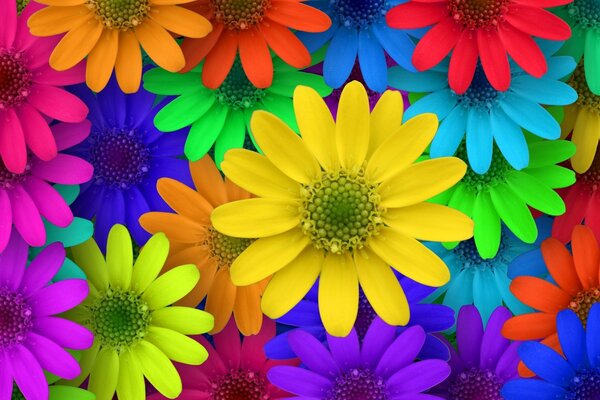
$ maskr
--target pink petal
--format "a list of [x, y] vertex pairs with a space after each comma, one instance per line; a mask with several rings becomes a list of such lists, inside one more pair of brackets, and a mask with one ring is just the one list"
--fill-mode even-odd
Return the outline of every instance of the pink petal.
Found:
[[226, 374], [228, 369], [226, 368], [224, 363], [220, 355], [213, 346], [208, 340], [202, 336], [194, 336], [193, 338], [197, 340], [208, 352], [209, 356], [207, 360], [202, 364], [196, 367], [197, 371], [198, 370], [210, 379], [214, 378], [218, 376]]
[[22, 173], [25, 169], [27, 161], [27, 151], [22, 127], [17, 115], [13, 109], [6, 109], [0, 113], [0, 155], [7, 169], [14, 173]]
[[40, 253], [29, 265], [26, 270], [20, 286], [22, 293], [26, 296], [30, 296], [43, 287], [47, 285], [56, 274], [62, 265], [66, 255], [65, 249], [62, 243], [57, 242], [50, 245], [40, 252]]
[[52, 340], [61, 346], [66, 348], [78, 350], [84, 350], [90, 348], [93, 343], [93, 334], [87, 329], [74, 322], [62, 318], [54, 317], [43, 317], [35, 319], [34, 326], [34, 331]]
[[72, 212], [67, 204], [60, 194], [49, 184], [33, 175], [32, 177], [22, 184], [25, 188], [42, 216], [46, 218], [51, 223], [59, 227], [64, 228], [71, 224], [73, 220], [73, 216]]
[[511, 76], [509, 63], [505, 48], [497, 31], [491, 31], [477, 30], [477, 38], [480, 57], [483, 69], [489, 82], [496, 90], [505, 91], [510, 87]]
[[27, 25], [27, 21], [32, 14], [40, 9], [44, 8], [43, 5], [31, 0], [25, 8], [17, 18], [17, 27], [16, 34], [15, 38], [13, 42], [13, 47], [19, 50], [25, 50], [33, 45], [37, 41], [36, 37], [30, 34], [29, 29]]
[[422, 71], [427, 70], [439, 64], [454, 47], [458, 41], [462, 32], [461, 27], [451, 18], [449, 17], [444, 19], [429, 30], [418, 43], [413, 54], [412, 60], [414, 65], [417, 70]]
[[240, 334], [235, 323], [234, 318], [230, 318], [229, 322], [224, 329], [220, 333], [213, 336], [216, 349], [222, 359], [229, 368], [239, 368], [240, 364], [241, 348], [241, 343]]
[[0, 190], [0, 216], [3, 216], [0, 219], [0, 254], [4, 251], [9, 241], [11, 235], [12, 225], [12, 209], [9, 197], [5, 190]]
[[36, 109], [27, 103], [24, 103], [16, 110], [21, 124], [26, 143], [30, 150], [40, 159], [48, 161], [57, 156], [57, 148], [55, 140], [48, 124]]
[[56, 124], [51, 127], [52, 132], [56, 141], [58, 150], [61, 151], [79, 144], [89, 136], [91, 128], [91, 124], [89, 120], [84, 120], [83, 122], [77, 123], [60, 123]]
[[53, 160], [46, 162], [35, 162], [32, 166], [32, 174], [44, 180], [49, 182], [69, 185], [76, 184], [81, 184], [90, 180], [93, 174], [93, 168], [91, 164], [81, 158], [71, 155], [63, 154], [59, 154]]
[[86, 63], [83, 61], [72, 68], [65, 71], [57, 71], [51, 68], [49, 65], [45, 64], [36, 69], [33, 81], [36, 83], [53, 86], [66, 86], [81, 83], [85, 81], [85, 75]]
[[3, 21], [0, 25], [0, 48], [11, 48], [15, 37], [17, 26], [17, 12], [16, 1], [12, 0], [0, 0], [0, 21]]
[[49, 59], [50, 55], [62, 37], [57, 35], [58, 36], [46, 37], [39, 37], [35, 39], [34, 45], [27, 49], [26, 53], [28, 57], [28, 67], [32, 70], [34, 70], [49, 63]]
[[547, 71], [547, 65], [544, 54], [534, 40], [528, 35], [507, 24], [503, 24], [499, 30], [500, 37], [508, 53], [516, 63], [528, 73], [538, 78], [543, 76]]
[[63, 122], [82, 122], [86, 117], [89, 110], [85, 103], [76, 96], [63, 89], [45, 85], [35, 84], [31, 86], [31, 92], [28, 98], [29, 102], [40, 111], [48, 116]]
[[38, 361], [41, 367], [51, 373], [65, 379], [74, 379], [82, 372], [76, 359], [54, 342], [36, 333], [30, 332], [24, 346], [31, 351]]
[[50, 316], [70, 310], [80, 304], [87, 296], [89, 292], [87, 281], [80, 279], [71, 279], [57, 282], [41, 289], [28, 299], [36, 317]]
[[10, 363], [7, 355], [0, 351], [0, 399], [11, 399], [12, 395], [13, 381], [12, 372], [10, 368]]
[[263, 323], [261, 329], [257, 335], [245, 337], [241, 347], [241, 368], [248, 369], [252, 371], [260, 371], [266, 360], [264, 349], [265, 344], [275, 336], [275, 323], [271, 320], [267, 318], [263, 318]]
[[0, 269], [0, 285], [8, 287], [9, 290], [16, 291], [19, 287], [25, 271], [29, 248], [17, 232], [13, 231], [7, 247], [0, 255], [0, 265], [2, 266]]
[[470, 30], [465, 30], [462, 34], [452, 54], [449, 67], [449, 86], [458, 94], [464, 94], [469, 87], [473, 79], [477, 65], [478, 51], [476, 37]]
[[32, 353], [22, 345], [18, 345], [7, 351], [15, 381], [20, 390], [26, 399], [31, 400], [48, 400], [48, 385], [42, 369], [39, 363]]
[[13, 207], [13, 222], [16, 229], [24, 240], [31, 246], [42, 246], [46, 241], [46, 235], [45, 228], [38, 210], [30, 196], [20, 185], [9, 192], [11, 203]]

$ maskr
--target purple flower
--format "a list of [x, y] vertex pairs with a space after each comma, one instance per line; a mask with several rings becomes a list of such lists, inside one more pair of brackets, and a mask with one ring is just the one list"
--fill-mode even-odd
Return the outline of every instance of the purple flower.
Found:
[[298, 330], [291, 332], [288, 337], [290, 347], [302, 363], [302, 367], [280, 366], [272, 368], [267, 375], [271, 383], [290, 393], [295, 394], [301, 399], [342, 400], [392, 400], [441, 399], [435, 396], [422, 396], [418, 395], [440, 383], [450, 375], [450, 368], [446, 362], [438, 359], [414, 362], [426, 340], [426, 334], [420, 326], [414, 326], [399, 334], [395, 328], [375, 319], [369, 328], [361, 345], [355, 328], [346, 338], [339, 338], [327, 335], [328, 349], [318, 340], [306, 331]]
[[53, 284], [48, 284], [64, 262], [65, 250], [62, 244], [54, 243], [47, 247], [26, 267], [28, 256], [28, 247], [24, 241], [13, 234], [4, 252], [0, 256], [0, 399], [10, 399], [13, 395], [13, 379], [24, 397], [29, 400], [45, 400], [49, 396], [44, 370], [65, 379], [73, 379], [80, 374], [80, 365], [64, 348], [79, 350], [87, 349], [92, 345], [93, 339], [92, 333], [77, 324], [54, 315], [67, 311], [78, 305], [86, 298], [89, 289], [85, 280], [77, 279], [64, 280]]

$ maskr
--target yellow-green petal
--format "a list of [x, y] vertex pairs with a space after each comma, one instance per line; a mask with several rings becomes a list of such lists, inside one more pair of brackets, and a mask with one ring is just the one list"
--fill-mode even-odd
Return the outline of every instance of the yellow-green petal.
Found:
[[96, 242], [92, 238], [81, 244], [72, 248], [71, 249], [75, 263], [85, 272], [88, 281], [98, 290], [102, 290], [108, 288], [108, 274], [104, 257]]
[[177, 267], [170, 270], [153, 281], [148, 288], [142, 295], [142, 299], [146, 301], [150, 309], [155, 310], [172, 304], [182, 298], [190, 292], [198, 282], [200, 275], [196, 266], [192, 264]]
[[169, 242], [164, 233], [159, 233], [152, 236], [144, 246], [141, 251], [137, 259], [133, 268], [131, 284], [131, 288], [138, 293], [143, 293], [156, 278], [163, 267], [169, 253]]
[[200, 343], [180, 333], [170, 329], [152, 326], [148, 331], [145, 339], [156, 346], [159, 349], [169, 358], [177, 362], [192, 365], [199, 365], [205, 361], [208, 357], [208, 352]]
[[49, 386], [49, 400], [95, 400], [96, 398], [94, 394], [86, 390], [76, 387], [56, 385]]
[[111, 286], [126, 289], [130, 287], [133, 262], [133, 254], [131, 238], [125, 226], [118, 224], [113, 226], [109, 233], [107, 245], [106, 265], [107, 265], [109, 279]]
[[97, 400], [112, 400], [116, 389], [119, 372], [119, 359], [115, 350], [106, 348], [102, 348], [98, 353], [95, 363], [91, 371], [89, 380], [88, 389], [95, 394]]
[[163, 352], [154, 345], [144, 340], [131, 350], [140, 367], [143, 374], [154, 387], [163, 395], [171, 399], [177, 398], [182, 390], [182, 384], [180, 376], [172, 363]]
[[119, 400], [144, 400], [146, 396], [144, 376], [143, 375], [140, 366], [137, 361], [133, 356], [130, 351], [124, 351], [119, 357], [120, 366], [119, 369], [119, 375], [116, 389]]
[[213, 329], [214, 323], [214, 317], [210, 314], [204, 311], [198, 309], [187, 307], [174, 306], [167, 307], [157, 310], [152, 313], [152, 324], [158, 326], [174, 330], [186, 335], [196, 335], [205, 333]]

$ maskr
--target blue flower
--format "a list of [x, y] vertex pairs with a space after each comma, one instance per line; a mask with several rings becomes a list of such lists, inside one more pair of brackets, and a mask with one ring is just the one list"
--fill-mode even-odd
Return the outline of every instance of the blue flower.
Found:
[[[421, 304], [422, 301], [436, 289], [418, 283], [403, 276], [400, 281], [410, 306], [410, 320], [406, 327], [396, 328], [401, 332], [412, 326], [420, 325], [427, 334], [424, 345], [419, 354], [420, 359], [436, 358], [447, 360], [449, 356], [448, 347], [433, 333], [445, 331], [454, 325], [454, 312], [448, 307], [438, 304]], [[299, 304], [281, 318], [276, 321], [280, 324], [301, 328], [314, 336], [322, 342], [326, 342], [326, 332], [319, 315], [318, 300], [318, 285], [316, 284]], [[388, 326], [375, 312], [361, 291], [359, 299], [359, 307], [354, 329], [360, 341], [362, 341], [371, 325]], [[266, 355], [272, 359], [284, 359], [296, 357], [289, 346], [287, 338], [295, 329], [279, 334], [265, 346]]]
[[420, 31], [404, 31], [391, 28], [386, 24], [385, 17], [388, 10], [405, 1], [401, 0], [309, 0], [307, 4], [322, 10], [329, 15], [332, 21], [332, 27], [323, 33], [309, 33], [301, 32], [297, 34], [312, 54], [329, 42], [324, 61], [323, 72], [326, 84], [334, 88], [340, 88], [349, 77], [357, 59], [366, 84], [374, 91], [382, 92], [388, 87], [388, 67], [386, 59], [386, 53], [401, 67], [410, 71], [415, 71], [411, 61], [415, 45], [409, 34], [414, 37], [420, 36]]
[[505, 92], [499, 92], [490, 85], [480, 65], [477, 68], [472, 84], [465, 94], [458, 96], [448, 85], [448, 59], [428, 72], [412, 73], [393, 66], [389, 72], [389, 84], [393, 87], [415, 93], [427, 93], [410, 107], [404, 115], [405, 121], [424, 112], [434, 112], [441, 121], [440, 127], [431, 145], [431, 157], [453, 156], [461, 143], [466, 132], [466, 146], [469, 163], [474, 171], [479, 174], [485, 174], [491, 166], [494, 141], [508, 162], [514, 169], [521, 170], [529, 165], [529, 150], [525, 139], [524, 130], [548, 140], [559, 139], [561, 132], [560, 125], [548, 109], [541, 105], [559, 106], [571, 104], [577, 99], [576, 91], [560, 79], [571, 73], [576, 65], [572, 57], [560, 56], [552, 56], [563, 44], [559, 42], [540, 41], [540, 46], [548, 61], [548, 72], [541, 78], [533, 78], [516, 65], [511, 66], [512, 76], [510, 88]]
[[600, 304], [596, 303], [592, 307], [583, 325], [579, 315], [570, 310], [564, 310], [557, 315], [557, 328], [560, 345], [564, 356], [543, 344], [536, 342], [526, 342], [521, 345], [518, 352], [525, 365], [536, 374], [538, 378], [520, 379], [509, 382], [504, 386], [501, 393], [506, 400], [595, 400], [600, 399]]

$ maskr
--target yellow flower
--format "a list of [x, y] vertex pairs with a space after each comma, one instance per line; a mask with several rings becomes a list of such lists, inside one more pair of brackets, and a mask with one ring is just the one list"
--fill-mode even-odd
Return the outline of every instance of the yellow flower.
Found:
[[258, 238], [232, 263], [231, 276], [235, 285], [249, 285], [274, 274], [262, 298], [262, 309], [270, 318], [279, 318], [299, 302], [319, 277], [319, 305], [321, 317], [328, 332], [337, 336], [346, 336], [350, 331], [357, 315], [360, 285], [378, 315], [392, 325], [405, 325], [409, 319], [408, 302], [390, 266], [410, 278], [429, 286], [441, 286], [449, 280], [449, 271], [440, 259], [417, 240], [442, 241], [464, 240], [473, 236], [473, 222], [455, 209], [424, 202], [451, 187], [465, 175], [466, 164], [454, 156], [415, 163], [434, 136], [438, 123], [434, 114], [422, 114], [402, 125], [402, 98], [398, 92], [386, 92], [370, 115], [367, 93], [360, 83], [354, 81], [345, 87], [341, 96], [336, 124], [324, 102], [314, 90], [300, 86], [294, 93], [294, 108], [302, 138], [298, 136], [278, 118], [264, 111], [255, 111], [250, 126], [265, 156], [245, 150], [232, 150], [227, 153], [221, 167], [229, 179], [258, 197], [225, 204], [215, 209], [212, 215], [213, 226], [224, 234], [244, 238]]

